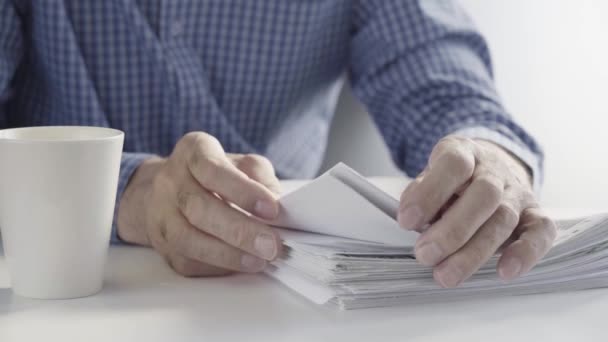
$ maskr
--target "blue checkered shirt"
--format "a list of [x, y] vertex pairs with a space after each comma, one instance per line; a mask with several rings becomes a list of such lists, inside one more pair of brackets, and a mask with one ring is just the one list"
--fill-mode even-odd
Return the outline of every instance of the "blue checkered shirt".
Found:
[[385, 140], [397, 165], [412, 176], [423, 169], [433, 145], [442, 137], [453, 132], [493, 140], [513, 152], [532, 168], [537, 186], [540, 180], [542, 157], [538, 145], [506, 114], [493, 84], [490, 57], [486, 44], [465, 13], [453, 1], [345, 0], [0, 0], [0, 128], [39, 125], [86, 125], [114, 127], [126, 132], [117, 201], [136, 167], [152, 154], [167, 156], [181, 136], [190, 131], [205, 131], [218, 138], [227, 152], [264, 154], [272, 161], [280, 178], [304, 178], [316, 175], [325, 150], [329, 125], [345, 78], [351, 82], [355, 95], [367, 106]]

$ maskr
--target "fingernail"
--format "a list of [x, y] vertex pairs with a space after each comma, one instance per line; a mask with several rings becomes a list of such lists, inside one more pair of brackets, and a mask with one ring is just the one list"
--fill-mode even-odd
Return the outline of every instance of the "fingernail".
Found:
[[259, 217], [267, 219], [273, 219], [277, 217], [278, 213], [278, 206], [274, 203], [264, 200], [260, 200], [256, 202], [254, 209], [254, 214]]
[[446, 268], [447, 267], [436, 273], [436, 279], [442, 287], [447, 288], [452, 288], [458, 286], [462, 282], [464, 274], [461, 269], [457, 267]]
[[242, 266], [245, 271], [256, 272], [263, 270], [266, 264], [266, 261], [264, 260], [251, 255], [245, 254], [241, 257], [241, 264]]
[[426, 266], [433, 266], [437, 264], [441, 259], [443, 254], [442, 250], [437, 243], [433, 242], [429, 243], [422, 244], [419, 248], [417, 248], [415, 253], [416, 255], [416, 259], [421, 263]]
[[257, 252], [265, 259], [270, 260], [274, 259], [277, 253], [277, 249], [276, 245], [275, 240], [272, 235], [266, 233], [262, 233], [257, 236], [254, 241], [254, 247]]
[[398, 221], [401, 227], [409, 230], [413, 230], [417, 229], [422, 222], [423, 216], [422, 210], [417, 206], [414, 205], [406, 208], [398, 213]]
[[515, 278], [520, 275], [522, 268], [522, 263], [520, 259], [521, 258], [513, 257], [508, 259], [507, 259], [499, 270], [500, 275], [502, 279], [506, 280], [510, 280]]

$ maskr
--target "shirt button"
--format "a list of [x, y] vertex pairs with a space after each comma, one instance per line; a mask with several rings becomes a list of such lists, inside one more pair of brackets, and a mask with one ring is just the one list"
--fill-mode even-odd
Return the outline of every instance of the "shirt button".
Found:
[[182, 21], [177, 21], [173, 23], [170, 28], [170, 32], [171, 36], [175, 36], [174, 37], [182, 34], [184, 30], [184, 25]]

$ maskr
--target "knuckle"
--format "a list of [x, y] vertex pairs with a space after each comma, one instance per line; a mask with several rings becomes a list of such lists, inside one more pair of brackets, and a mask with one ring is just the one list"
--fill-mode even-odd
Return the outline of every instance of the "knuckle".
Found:
[[441, 158], [444, 158], [447, 165], [449, 165], [453, 173], [466, 179], [470, 178], [473, 174], [475, 166], [475, 162], [473, 157], [470, 152], [464, 150], [459, 148], [453, 148], [448, 150], [443, 154]]
[[555, 223], [553, 220], [546, 216], [542, 216], [539, 218], [539, 222], [547, 234], [546, 233], [548, 241], [551, 243], [554, 241], [557, 235], [557, 228]]
[[419, 188], [422, 181], [421, 179], [417, 178], [416, 178], [410, 181], [409, 183], [406, 187], [401, 194], [400, 198], [400, 202], [403, 204], [408, 203], [408, 204], [413, 201], [412, 196], [412, 194], [415, 194], [418, 189]]
[[188, 151], [187, 162], [188, 165], [193, 169], [197, 169], [204, 163], [205, 157], [205, 156], [202, 150], [197, 148], [193, 148]]
[[198, 132], [198, 133], [193, 140], [191, 145], [191, 149], [202, 151], [203, 150], [218, 150], [218, 149], [223, 151], [222, 146], [219, 140], [215, 137], [209, 134], [202, 132]]
[[455, 134], [451, 134], [443, 138], [442, 141], [444, 141], [445, 145], [443, 146], [449, 146], [453, 148], [455, 147], [458, 149], [462, 150], [469, 151], [472, 146], [475, 146], [475, 141], [472, 139], [468, 137], [460, 135]]
[[213, 136], [204, 132], [196, 131], [194, 132], [190, 132], [183, 136], [183, 137], [179, 142], [183, 142], [191, 148], [193, 147], [204, 146], [212, 144], [219, 144], [219, 141]]
[[479, 245], [471, 245], [467, 250], [462, 252], [462, 256], [460, 259], [459, 263], [463, 269], [470, 271], [472, 268], [476, 268], [484, 262], [487, 257], [487, 252], [485, 249], [486, 247]]
[[528, 250], [533, 252], [534, 255], [538, 254], [542, 249], [543, 249], [541, 244], [538, 243], [541, 242], [537, 239], [533, 239], [527, 238], [529, 239], [522, 239], [521, 242], [524, 248]]
[[490, 246], [495, 249], [492, 253], [496, 251], [501, 244], [510, 236], [510, 232], [506, 230], [502, 227], [494, 226], [489, 226], [483, 231], [483, 235], [480, 238], [480, 243], [484, 246]]
[[[211, 231], [215, 226], [222, 221], [222, 213], [219, 209], [221, 208], [221, 203], [212, 194], [202, 192], [198, 198], [197, 203], [195, 208], [193, 208], [194, 212], [192, 214], [192, 220], [196, 222], [195, 226], [202, 230], [207, 230]], [[208, 225], [208, 228], [204, 227]]]
[[177, 142], [174, 149], [174, 153], [181, 153], [190, 149], [190, 148], [193, 144], [193, 141], [196, 140], [196, 136], [199, 132], [189, 132], [181, 137]]
[[204, 133], [196, 133], [196, 138], [191, 138], [188, 150], [184, 152], [186, 157], [185, 156], [186, 163], [191, 169], [206, 175], [210, 173], [209, 178], [213, 176], [213, 172], [216, 171], [216, 166], [220, 166], [224, 164], [223, 160], [216, 156], [215, 157], [204, 151], [209, 151], [209, 146], [222, 148], [219, 141], [214, 137]]
[[469, 137], [463, 136], [456, 136], [460, 143], [468, 147], [473, 146], [476, 144], [475, 140]]
[[257, 154], [247, 154], [242, 157], [241, 162], [243, 164], [246, 166], [252, 167], [261, 167], [268, 168], [272, 169], [272, 164], [269, 159], [261, 155]]
[[484, 175], [478, 177], [475, 181], [485, 194], [488, 201], [496, 202], [501, 199], [504, 189], [504, 185], [502, 181], [497, 177], [489, 175]]
[[187, 217], [190, 217], [192, 212], [192, 208], [193, 196], [190, 192], [182, 191], [178, 193], [177, 198], [177, 203], [178, 207], [183, 214]]
[[192, 131], [194, 132], [190, 132], [184, 135], [180, 141], [181, 142], [187, 142], [188, 144], [192, 144], [200, 138], [198, 137], [200, 137], [205, 134], [204, 132]]
[[499, 205], [494, 214], [495, 218], [495, 224], [501, 228], [509, 228], [511, 229], [515, 227], [519, 221], [520, 214], [511, 206], [504, 203]]
[[244, 247], [250, 245], [255, 235], [254, 230], [251, 223], [247, 222], [244, 220], [240, 222], [234, 222], [232, 228], [228, 234], [226, 238], [233, 245], [239, 247]]
[[215, 157], [203, 156], [203, 152], [199, 152], [199, 159], [198, 164], [191, 166], [197, 170], [198, 175], [197, 179], [201, 185], [206, 186], [216, 181], [222, 171], [223, 162], [219, 159]]
[[197, 249], [194, 259], [218, 267], [222, 267], [227, 268], [234, 269], [234, 252], [233, 248], [227, 245], [222, 242], [217, 240], [214, 240], [209, 243]]
[[197, 260], [208, 263], [215, 266], [220, 267], [234, 268], [233, 263], [232, 251], [226, 246], [210, 245], [200, 249], [197, 254]]
[[182, 191], [178, 193], [177, 200], [177, 206], [179, 210], [189, 223], [197, 227], [201, 228], [200, 226], [204, 224], [203, 220], [208, 222], [214, 218], [214, 211], [208, 198], [204, 192], [203, 193], [195, 194], [188, 191]]
[[247, 246], [247, 245], [251, 244], [252, 239], [252, 235], [248, 229], [235, 229], [233, 233], [231, 234], [233, 234], [232, 238], [236, 246], [243, 247]]
[[454, 250], [466, 243], [468, 239], [468, 235], [466, 231], [466, 227], [459, 225], [452, 225], [447, 231], [444, 235], [444, 243], [446, 247], [450, 250]]
[[184, 135], [177, 143], [175, 148], [175, 152], [180, 153], [188, 153], [193, 150], [197, 149], [201, 142], [206, 140], [209, 135], [203, 132], [196, 131], [190, 132]]
[[460, 137], [453, 135], [447, 135], [439, 140], [436, 145], [435, 148], [437, 150], [443, 150], [447, 148], [448, 149], [460, 143]]
[[533, 192], [532, 190], [527, 189], [522, 191], [521, 198], [523, 202], [526, 206], [534, 207], [538, 207], [538, 203], [536, 201], [536, 196]]
[[555, 224], [553, 220], [547, 216], [543, 215], [539, 217], [538, 220], [540, 226], [545, 227], [549, 229], [555, 229]]
[[175, 187], [175, 184], [172, 178], [166, 171], [162, 170], [153, 178], [152, 183], [152, 188], [156, 191], [163, 193], [169, 192], [171, 190]]
[[220, 141], [214, 136], [206, 133], [202, 133], [198, 135], [197, 139], [196, 144], [203, 147], [221, 147]]

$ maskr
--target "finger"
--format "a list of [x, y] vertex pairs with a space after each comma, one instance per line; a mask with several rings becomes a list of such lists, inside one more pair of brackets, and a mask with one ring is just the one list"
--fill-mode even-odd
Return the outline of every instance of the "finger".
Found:
[[173, 270], [174, 270], [179, 274], [185, 277], [194, 277], [217, 276], [227, 275], [232, 273], [232, 271], [225, 269], [217, 267], [188, 258], [175, 253], [166, 257], [167, 262]]
[[519, 235], [514, 242], [509, 245], [504, 249], [497, 266], [497, 270], [500, 277], [505, 280], [511, 280], [527, 272], [549, 251], [552, 246], [556, 236], [556, 224], [538, 208], [531, 208], [523, 211], [519, 226], [515, 233]]
[[470, 180], [475, 168], [475, 158], [472, 148], [467, 144], [454, 138], [447, 138], [440, 141], [435, 148], [430, 159], [429, 166], [424, 175], [411, 183], [402, 194], [398, 220], [401, 227], [413, 230], [419, 229], [434, 218], [443, 206], [456, 192], [460, 188]]
[[[454, 195], [446, 202], [435, 216], [429, 221], [429, 225], [431, 225], [438, 221], [449, 208], [456, 202], [459, 197], [459, 195]], [[427, 229], [424, 229], [429, 227], [427, 226], [425, 227], [420, 228], [422, 229], [416, 230], [420, 233], [421, 233]]]
[[269, 219], [275, 218], [278, 214], [279, 207], [274, 194], [263, 185], [250, 178], [229, 161], [219, 142], [212, 136], [199, 134], [191, 138], [191, 146], [187, 162], [188, 168], [195, 179], [206, 189], [219, 194], [223, 198], [235, 204], [245, 210], [262, 218]]
[[276, 194], [281, 194], [281, 188], [280, 183], [276, 175], [271, 162], [266, 158], [260, 155], [252, 154], [243, 155], [235, 156], [233, 160], [236, 167], [252, 179], [262, 184]]
[[525, 190], [518, 188], [508, 187], [504, 192], [502, 198], [502, 202], [488, 220], [480, 228], [473, 236], [465, 246], [450, 256], [438, 265], [434, 270], [435, 279], [444, 287], [454, 287], [470, 277], [498, 251], [502, 245], [508, 241], [519, 222], [519, 213], [525, 208], [537, 206], [531, 191]]
[[280, 252], [281, 241], [277, 233], [268, 226], [234, 209], [214, 196], [204, 191], [196, 192], [183, 192], [178, 195], [178, 206], [180, 211], [191, 225], [223, 241], [228, 244], [246, 252], [267, 260], [274, 260]]
[[490, 174], [486, 174], [482, 176], [477, 176], [463, 194], [441, 218], [431, 226], [419, 237], [415, 247], [416, 258], [424, 265], [434, 266], [450, 255], [464, 246], [483, 223], [488, 220], [497, 208], [501, 200], [504, 186], [502, 180]]
[[190, 224], [181, 215], [177, 214], [169, 221], [169, 228], [166, 235], [167, 243], [170, 249], [169, 255], [179, 254], [189, 259], [221, 268], [227, 269], [240, 272], [258, 272], [263, 270], [267, 263], [262, 259], [247, 253], [199, 230]]
[[[514, 210], [519, 212], [521, 217], [521, 212], [526, 209], [538, 208], [538, 204], [536, 200], [535, 196], [531, 189], [527, 189], [521, 190], [521, 188], [517, 187], [520, 190], [514, 191], [514, 187], [507, 186], [503, 195], [503, 203], [511, 203], [511, 207], [516, 209]], [[505, 247], [509, 245], [514, 242], [517, 234], [514, 231], [499, 247], [497, 252], [502, 253]], [[519, 220], [516, 227], [516, 229], [519, 224]]]
[[438, 265], [434, 270], [434, 278], [444, 287], [449, 288], [457, 286], [472, 275], [492, 257], [504, 241], [509, 238], [519, 222], [519, 211], [518, 204], [502, 203], [491, 216], [462, 248], [451, 255]]

